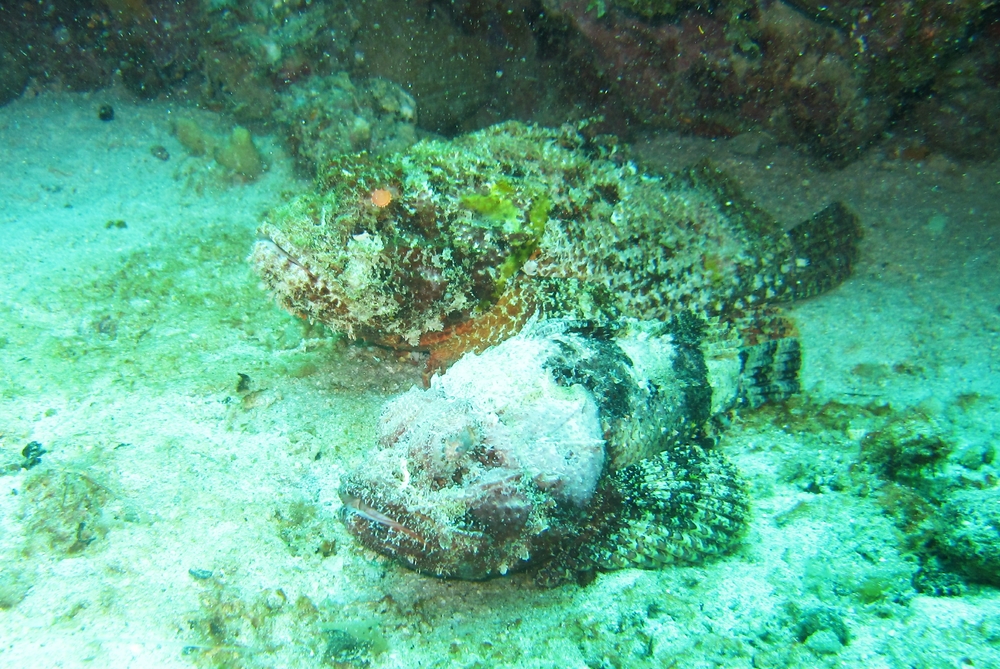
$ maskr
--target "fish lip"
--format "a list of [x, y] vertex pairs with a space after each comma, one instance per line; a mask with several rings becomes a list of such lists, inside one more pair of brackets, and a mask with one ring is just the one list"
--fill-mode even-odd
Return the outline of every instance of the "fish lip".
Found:
[[[360, 545], [400, 562], [416, 572], [441, 578], [457, 578], [467, 580], [481, 580], [498, 575], [493, 565], [478, 565], [484, 537], [482, 532], [460, 529], [449, 525], [434, 517], [410, 510], [414, 503], [400, 498], [396, 488], [383, 486], [371, 481], [363, 479], [345, 482], [338, 493], [343, 504], [339, 512], [341, 520]], [[512, 565], [511, 570], [519, 570], [523, 565]]]
[[[348, 530], [365, 545], [379, 552], [407, 561], [419, 569], [421, 561], [441, 550], [440, 540], [429, 537], [427, 533], [417, 530], [405, 521], [409, 514], [404, 500], [393, 501], [377, 490], [366, 494], [364, 490], [367, 486], [350, 487], [345, 485], [338, 491], [342, 504], [340, 515]], [[384, 503], [377, 503], [374, 499], [381, 499]]]
[[277, 253], [285, 260], [295, 265], [305, 271], [313, 278], [317, 278], [319, 274], [310, 267], [308, 259], [308, 255], [296, 248], [278, 235], [274, 234], [261, 233], [255, 242], [255, 246], [264, 246]]
[[343, 511], [357, 515], [365, 519], [380, 523], [386, 525], [391, 525], [398, 524], [398, 521], [393, 517], [379, 509], [373, 504], [367, 501], [367, 497], [362, 495], [359, 491], [352, 491], [342, 487], [338, 492], [343, 507]]

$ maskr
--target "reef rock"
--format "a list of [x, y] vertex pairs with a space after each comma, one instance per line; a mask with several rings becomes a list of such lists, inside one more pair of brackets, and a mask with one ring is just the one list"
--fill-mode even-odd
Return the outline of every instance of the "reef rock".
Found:
[[[729, 137], [761, 129], [781, 140], [837, 164], [855, 159], [866, 146], [877, 139], [956, 56], [979, 40], [972, 37], [983, 25], [993, 3], [970, 0], [887, 0], [875, 4], [859, 0], [790, 0], [784, 3], [758, 3], [745, 0], [718, 0], [709, 4], [671, 0], [542, 0], [550, 15], [562, 17], [592, 50], [593, 69], [602, 73], [611, 100], [617, 101], [636, 124], [679, 130], [709, 137]], [[963, 77], [976, 70], [988, 71], [988, 58], [977, 58], [981, 66], [965, 67]], [[981, 117], [973, 107], [969, 120]]]
[[406, 148], [416, 142], [416, 102], [402, 87], [383, 79], [367, 80], [356, 86], [344, 71], [325, 76], [314, 76], [293, 84], [278, 96], [281, 104], [274, 117], [289, 127], [289, 146], [310, 173], [333, 157], [363, 150], [377, 154], [395, 152]]

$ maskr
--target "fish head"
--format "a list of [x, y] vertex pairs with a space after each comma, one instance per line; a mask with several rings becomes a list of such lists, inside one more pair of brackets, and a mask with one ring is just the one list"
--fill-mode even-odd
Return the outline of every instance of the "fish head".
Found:
[[508, 573], [526, 565], [531, 556], [535, 537], [543, 531], [545, 495], [533, 488], [510, 449], [505, 447], [509, 440], [505, 427], [499, 421], [485, 421], [470, 404], [427, 391], [414, 389], [392, 402], [385, 409], [379, 427], [379, 448], [360, 466], [344, 478], [341, 486], [342, 518], [353, 535], [367, 547], [394, 558], [420, 572], [446, 577], [480, 579]]
[[604, 468], [604, 447], [597, 407], [586, 389], [559, 387], [542, 365], [501, 364], [497, 357], [511, 352], [526, 353], [515, 339], [481, 356], [467, 356], [429, 389], [413, 389], [387, 404], [378, 428], [379, 446], [364, 463], [341, 480], [342, 520], [362, 544], [425, 574], [466, 579], [482, 579], [514, 572], [545, 559], [586, 510]]

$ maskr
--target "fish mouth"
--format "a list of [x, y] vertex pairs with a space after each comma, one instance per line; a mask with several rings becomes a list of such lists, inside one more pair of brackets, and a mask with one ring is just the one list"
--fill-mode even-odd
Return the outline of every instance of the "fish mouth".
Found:
[[293, 246], [278, 233], [260, 235], [254, 244], [249, 260], [264, 271], [269, 265], [280, 266], [284, 265], [286, 270], [290, 268], [303, 272], [314, 282], [319, 282], [319, 273], [311, 267], [306, 254]]
[[341, 511], [342, 519], [349, 528], [358, 530], [358, 525], [366, 524], [384, 527], [386, 533], [398, 535], [405, 537], [426, 547], [428, 542], [425, 536], [402, 523], [394, 516], [379, 510], [366, 502], [359, 496], [341, 491], [340, 496], [343, 506]]
[[352, 323], [348, 317], [351, 307], [345, 295], [323, 277], [330, 272], [320, 271], [310, 259], [309, 254], [298, 249], [276, 231], [270, 232], [265, 230], [255, 243], [248, 259], [271, 292], [280, 306], [299, 316], [324, 323], [351, 336], [355, 335]]
[[[513, 540], [516, 544], [519, 534], [512, 537], [493, 537], [489, 532], [467, 526], [465, 513], [453, 516], [430, 500], [414, 495], [406, 495], [409, 491], [383, 485], [360, 476], [352, 476], [343, 484], [339, 493], [343, 505], [339, 513], [348, 530], [362, 546], [396, 560], [419, 573], [444, 578], [456, 578], [466, 580], [483, 580], [525, 568], [527, 564], [527, 550], [519, 548], [513, 551], [516, 555], [510, 557], [508, 544]], [[467, 505], [453, 498], [452, 512]]]
[[394, 559], [399, 560], [416, 571], [439, 576], [450, 576], [449, 570], [443, 566], [448, 560], [451, 536], [454, 532], [438, 519], [410, 510], [419, 506], [416, 500], [410, 499], [401, 491], [377, 485], [370, 481], [353, 481], [357, 485], [345, 484], [338, 493], [343, 504], [339, 515], [349, 531], [363, 546]]

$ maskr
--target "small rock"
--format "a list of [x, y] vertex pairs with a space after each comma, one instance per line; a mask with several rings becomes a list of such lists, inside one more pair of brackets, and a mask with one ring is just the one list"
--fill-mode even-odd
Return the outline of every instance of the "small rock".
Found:
[[975, 581], [1000, 587], [1000, 488], [982, 490], [966, 490], [958, 492], [943, 506], [939, 525], [940, 531], [935, 543], [948, 565]]
[[833, 609], [826, 607], [817, 607], [802, 612], [798, 617], [796, 635], [800, 642], [805, 643], [820, 632], [828, 632], [832, 634], [840, 646], [844, 646], [849, 643], [850, 635], [846, 624], [840, 614]]
[[746, 132], [729, 139], [726, 145], [732, 153], [742, 156], [756, 156], [760, 155], [769, 149], [771, 144], [771, 138], [766, 133], [758, 132]]
[[41, 463], [41, 456], [47, 452], [43, 447], [41, 443], [36, 441], [31, 441], [22, 449], [21, 454], [24, 458], [22, 465], [23, 469], [30, 469]]
[[825, 628], [814, 633], [807, 638], [804, 645], [815, 653], [825, 655], [834, 654], [840, 651], [843, 647], [843, 645], [834, 631]]

